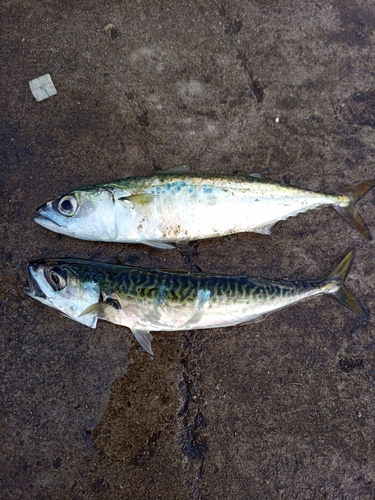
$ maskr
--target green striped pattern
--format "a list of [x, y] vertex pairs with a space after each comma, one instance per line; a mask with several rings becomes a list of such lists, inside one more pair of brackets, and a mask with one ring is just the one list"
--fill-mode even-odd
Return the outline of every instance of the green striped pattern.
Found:
[[[315, 282], [297, 282], [273, 281], [242, 276], [235, 277], [200, 274], [191, 274], [183, 272], [171, 272], [160, 270], [146, 270], [142, 268], [136, 268], [123, 266], [101, 265], [91, 265], [86, 263], [76, 267], [76, 273], [84, 280], [98, 282], [102, 291], [108, 294], [115, 293], [124, 298], [131, 298], [137, 300], [155, 302], [161, 304], [166, 300], [184, 305], [195, 301], [200, 290], [210, 291], [210, 301], [227, 299], [236, 301], [241, 300], [252, 300], [257, 303], [275, 299], [292, 297], [317, 286]], [[69, 264], [70, 268], [74, 270], [74, 265]]]

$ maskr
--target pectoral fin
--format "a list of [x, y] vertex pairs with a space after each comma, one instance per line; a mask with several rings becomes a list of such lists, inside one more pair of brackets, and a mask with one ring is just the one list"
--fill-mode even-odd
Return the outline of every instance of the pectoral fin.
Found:
[[131, 329], [132, 332], [134, 336], [139, 343], [149, 354], [154, 355], [152, 349], [151, 344], [153, 336], [147, 331], [138, 330], [134, 329]]
[[121, 309], [121, 304], [115, 293], [111, 295], [107, 296], [105, 300], [91, 305], [84, 310], [80, 315], [80, 317], [88, 315], [96, 315], [98, 319], [104, 319], [102, 320], [112, 321], [113, 316], [114, 312]]
[[139, 193], [141, 194], [136, 194], [124, 197], [122, 197], [118, 198], [119, 201], [123, 201], [130, 202], [134, 205], [146, 205], [150, 203], [155, 199], [155, 195], [148, 193]]
[[108, 319], [107, 317], [112, 307], [111, 305], [106, 303], [107, 302], [101, 302], [88, 306], [80, 315], [80, 317], [88, 315], [95, 315], [100, 319]]

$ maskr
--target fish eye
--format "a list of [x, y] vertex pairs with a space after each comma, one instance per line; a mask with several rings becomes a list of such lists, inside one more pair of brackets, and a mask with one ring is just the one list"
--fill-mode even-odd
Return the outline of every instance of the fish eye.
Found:
[[78, 203], [77, 200], [74, 195], [67, 195], [60, 199], [57, 206], [59, 211], [62, 215], [69, 216], [69, 217], [74, 215], [78, 207]]
[[67, 276], [66, 271], [58, 267], [53, 267], [48, 270], [46, 270], [45, 275], [48, 282], [54, 291], [60, 291], [66, 287], [67, 283]]

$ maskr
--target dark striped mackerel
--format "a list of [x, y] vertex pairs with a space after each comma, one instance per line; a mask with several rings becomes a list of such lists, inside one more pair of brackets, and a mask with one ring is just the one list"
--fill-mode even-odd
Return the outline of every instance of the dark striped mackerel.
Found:
[[28, 267], [29, 279], [28, 295], [73, 319], [95, 329], [98, 318], [128, 327], [145, 350], [152, 355], [150, 331], [174, 331], [222, 327], [252, 322], [272, 312], [315, 295], [329, 294], [359, 316], [367, 317], [366, 312], [346, 288], [344, 282], [350, 268], [354, 251], [350, 251], [325, 280], [317, 281], [277, 281], [245, 276], [229, 276], [187, 272], [179, 270], [137, 268], [76, 259], [49, 259], [30, 262]]

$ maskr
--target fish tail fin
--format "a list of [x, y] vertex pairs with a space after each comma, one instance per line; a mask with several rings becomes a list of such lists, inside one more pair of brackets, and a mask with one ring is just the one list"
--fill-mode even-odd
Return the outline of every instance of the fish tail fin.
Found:
[[368, 313], [347, 288], [344, 283], [347, 276], [350, 270], [354, 255], [354, 250], [352, 249], [332, 271], [323, 282], [323, 289], [325, 289], [325, 293], [330, 294], [339, 302], [344, 306], [362, 318], [368, 319]]
[[368, 239], [371, 240], [372, 238], [371, 234], [355, 205], [358, 200], [360, 199], [375, 187], [375, 179], [372, 179], [357, 183], [343, 189], [337, 192], [338, 195], [345, 195], [351, 200], [347, 206], [343, 207], [338, 204], [332, 204], [333, 207], [350, 225]]

